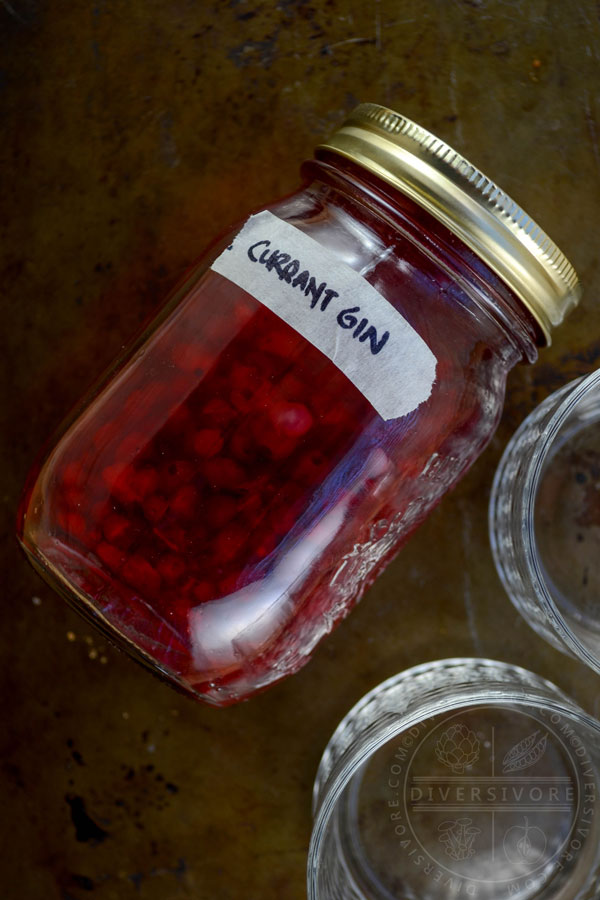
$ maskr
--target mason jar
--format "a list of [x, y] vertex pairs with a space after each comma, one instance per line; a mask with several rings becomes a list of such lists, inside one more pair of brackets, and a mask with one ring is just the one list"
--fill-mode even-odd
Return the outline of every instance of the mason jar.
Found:
[[419, 524], [476, 459], [490, 439], [501, 413], [507, 373], [518, 362], [530, 363], [578, 297], [577, 275], [562, 253], [514, 201], [459, 154], [424, 129], [389, 109], [364, 103], [302, 168], [303, 184], [295, 193], [248, 217], [210, 246], [154, 319], [63, 424], [54, 443], [33, 468], [19, 511], [18, 536], [32, 564], [66, 599], [136, 657], [183, 690], [218, 706], [243, 699], [302, 667], [320, 640], [346, 615]]

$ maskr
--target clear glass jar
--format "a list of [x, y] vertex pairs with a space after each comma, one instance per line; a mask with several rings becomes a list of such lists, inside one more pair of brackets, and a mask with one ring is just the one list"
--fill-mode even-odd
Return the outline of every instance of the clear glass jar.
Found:
[[363, 900], [476, 898], [480, 900], [597, 900], [600, 886], [598, 791], [600, 784], [600, 722], [583, 711], [554, 684], [518, 666], [487, 659], [454, 658], [425, 663], [395, 675], [362, 697], [338, 725], [322, 755], [313, 790], [313, 829], [307, 865], [308, 900]]
[[490, 439], [501, 412], [506, 374], [519, 361], [533, 362], [550, 329], [577, 299], [577, 279], [566, 258], [511, 200], [455, 152], [407, 119], [380, 107], [364, 104], [303, 169], [304, 186], [214, 243], [158, 315], [63, 425], [60, 438], [32, 471], [19, 512], [18, 536], [34, 566], [77, 608], [142, 661], [187, 692], [219, 706], [239, 700], [299, 669], [316, 645], [351, 608], [418, 525], [472, 463]]
[[599, 572], [597, 562], [599, 549], [597, 485], [600, 474], [600, 370], [575, 380], [550, 395], [529, 414], [509, 441], [495, 474], [489, 506], [490, 541], [497, 570], [510, 599], [532, 628], [557, 648], [574, 656], [600, 674], [600, 611], [598, 606]]

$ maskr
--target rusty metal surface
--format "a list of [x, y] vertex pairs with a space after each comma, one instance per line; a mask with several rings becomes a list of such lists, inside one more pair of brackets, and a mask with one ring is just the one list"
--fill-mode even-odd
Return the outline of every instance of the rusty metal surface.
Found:
[[[3, 525], [2, 732], [3, 798], [1, 828], [3, 897], [52, 900], [159, 898], [295, 900], [304, 896], [305, 860], [310, 830], [310, 790], [320, 754], [340, 717], [366, 690], [407, 666], [446, 655], [477, 654], [522, 663], [555, 681], [591, 711], [598, 713], [598, 677], [547, 646], [519, 619], [500, 587], [488, 548], [486, 508], [493, 471], [508, 436], [534, 404], [558, 385], [597, 366], [600, 353], [598, 222], [600, 215], [600, 10], [595, 0], [572, 3], [503, 0], [338, 2], [334, 0], [217, 3], [96, 1], [53, 5], [32, 0], [3, 0], [0, 4], [0, 176], [2, 183], [0, 270], [3, 306]], [[298, 164], [359, 99], [389, 104], [441, 135], [514, 195], [571, 257], [586, 287], [583, 302], [533, 368], [520, 367], [510, 378], [506, 413], [492, 445], [302, 673], [246, 704], [220, 712], [181, 698], [102, 642], [30, 570], [12, 540], [15, 503], [26, 472], [42, 442], [91, 380], [108, 363], [211, 236], [249, 209], [295, 187]]]

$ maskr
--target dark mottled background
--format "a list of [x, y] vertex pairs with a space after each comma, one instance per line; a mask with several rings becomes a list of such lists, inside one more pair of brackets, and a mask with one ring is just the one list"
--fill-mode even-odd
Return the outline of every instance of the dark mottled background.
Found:
[[[404, 667], [443, 655], [482, 654], [525, 664], [554, 679], [591, 711], [598, 712], [598, 677], [544, 645], [517, 615], [505, 597], [493, 568], [486, 532], [486, 506], [493, 470], [508, 436], [534, 404], [559, 384], [596, 366], [600, 348], [598, 221], [600, 214], [600, 6], [593, 0], [374, 0], [193, 3], [189, 0], [76, 0], [55, 4], [40, 0], [0, 0], [1, 245], [4, 426], [3, 457], [2, 760], [4, 779], [1, 812], [2, 898], [23, 900], [180, 900], [298, 900], [304, 896], [305, 859], [310, 830], [310, 791], [319, 756], [338, 719], [366, 690]], [[29, 569], [12, 539], [14, 512], [21, 483], [38, 447], [92, 378], [106, 365], [212, 235], [251, 208], [295, 187], [299, 162], [363, 98], [393, 106], [446, 138], [515, 196], [570, 254], [586, 287], [584, 301], [534, 368], [521, 367], [510, 379], [506, 413], [493, 445], [302, 673], [249, 703], [223, 711], [196, 705], [160, 684], [93, 634]]]

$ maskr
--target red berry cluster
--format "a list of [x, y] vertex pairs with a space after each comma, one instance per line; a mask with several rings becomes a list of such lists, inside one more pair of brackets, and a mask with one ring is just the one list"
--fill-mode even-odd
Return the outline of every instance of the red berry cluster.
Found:
[[[171, 625], [182, 647], [188, 646], [188, 614], [192, 607], [228, 595], [255, 579], [258, 565], [263, 573], [328, 473], [350, 447], [372, 411], [366, 400], [323, 355], [266, 308], [254, 304], [251, 317], [247, 312], [230, 341], [216, 351], [212, 342], [189, 327], [158, 332], [149, 350], [129, 365], [88, 411], [82, 428], [67, 443], [50, 501], [63, 542], [85, 551], [102, 571], [126, 607], [111, 612], [130, 623], [134, 609], [148, 620], [133, 623], [140, 634], [152, 635], [158, 621]], [[247, 296], [230, 286], [237, 304], [248, 303]], [[91, 581], [83, 589], [93, 594]], [[150, 381], [158, 371], [156, 385]]]

